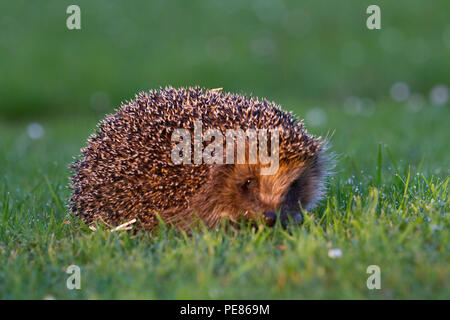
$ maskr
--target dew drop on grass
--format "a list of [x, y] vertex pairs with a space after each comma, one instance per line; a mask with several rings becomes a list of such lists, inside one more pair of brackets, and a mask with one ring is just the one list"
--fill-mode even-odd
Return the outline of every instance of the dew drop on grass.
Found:
[[342, 250], [338, 248], [333, 248], [328, 251], [328, 256], [332, 259], [334, 259], [342, 257]]
[[392, 85], [392, 86], [390, 90], [391, 97], [396, 101], [400, 102], [408, 99], [410, 95], [409, 85], [403, 82], [397, 82]]
[[322, 109], [318, 107], [317, 107], [308, 111], [306, 115], [306, 119], [310, 125], [315, 126], [319, 126], [324, 125], [327, 121], [327, 116], [326, 112]]
[[44, 129], [42, 125], [38, 123], [32, 123], [28, 125], [27, 129], [27, 133], [29, 137], [33, 140], [35, 140], [39, 139], [43, 137], [45, 133]]
[[445, 85], [438, 85], [434, 87], [433, 87], [430, 93], [430, 99], [432, 104], [437, 105], [443, 105], [447, 103], [449, 98], [448, 87]]

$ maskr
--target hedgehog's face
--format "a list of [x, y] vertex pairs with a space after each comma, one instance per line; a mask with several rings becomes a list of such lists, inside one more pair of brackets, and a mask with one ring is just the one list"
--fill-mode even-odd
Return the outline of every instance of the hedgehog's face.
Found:
[[230, 209], [224, 211], [225, 215], [237, 220], [242, 217], [252, 220], [264, 219], [267, 224], [271, 226], [275, 224], [278, 214], [282, 224], [286, 224], [290, 220], [296, 223], [302, 223], [303, 217], [300, 208], [308, 209], [314, 205], [320, 193], [321, 182], [323, 174], [321, 168], [317, 165], [317, 161], [311, 160], [306, 163], [302, 162], [288, 162], [280, 163], [279, 169], [275, 175], [261, 175], [259, 165], [235, 165], [228, 168], [229, 172], [225, 176], [224, 185], [221, 194], [222, 199], [219, 201], [227, 201]]

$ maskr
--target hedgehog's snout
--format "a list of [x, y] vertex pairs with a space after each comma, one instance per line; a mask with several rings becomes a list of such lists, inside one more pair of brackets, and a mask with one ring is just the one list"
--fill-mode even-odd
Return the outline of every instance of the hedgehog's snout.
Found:
[[271, 211], [268, 211], [264, 212], [264, 219], [266, 224], [271, 227], [276, 224], [277, 215], [275, 211], [269, 210]]
[[[279, 217], [281, 222], [282, 226], [285, 226], [290, 223], [297, 224], [302, 224], [303, 220], [303, 215], [301, 212], [291, 213], [287, 214], [282, 211]], [[275, 225], [277, 220], [278, 214], [274, 211], [270, 210], [264, 212], [264, 220], [267, 226], [271, 227]]]

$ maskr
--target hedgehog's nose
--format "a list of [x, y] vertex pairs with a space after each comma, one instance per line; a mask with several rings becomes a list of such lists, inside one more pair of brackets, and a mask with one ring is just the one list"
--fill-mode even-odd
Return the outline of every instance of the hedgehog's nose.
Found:
[[277, 217], [277, 215], [275, 211], [268, 211], [264, 212], [264, 219], [267, 225], [271, 227], [272, 226], [275, 224]]

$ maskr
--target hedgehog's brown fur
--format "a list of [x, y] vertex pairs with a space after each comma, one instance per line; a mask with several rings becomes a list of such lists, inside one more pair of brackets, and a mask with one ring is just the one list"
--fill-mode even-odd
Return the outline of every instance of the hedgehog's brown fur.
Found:
[[[71, 165], [73, 172], [71, 188], [73, 192], [69, 208], [87, 224], [100, 220], [111, 225], [117, 225], [135, 218], [149, 231], [158, 223], [155, 212], [166, 222], [182, 228], [188, 227], [197, 218], [210, 227], [217, 225], [224, 216], [235, 220], [242, 218], [253, 220], [265, 217], [266, 221], [273, 222], [274, 212], [279, 211], [282, 219], [299, 218], [300, 205], [304, 208], [312, 207], [321, 194], [325, 169], [324, 145], [319, 139], [307, 134], [303, 127], [303, 123], [271, 102], [230, 94], [224, 94], [219, 90], [206, 90], [198, 88], [175, 89], [170, 87], [161, 90], [141, 93], [99, 124], [99, 130], [89, 138], [87, 147], [82, 150], [82, 158]], [[184, 128], [193, 131], [195, 121], [201, 121], [204, 131], [210, 128], [219, 129], [224, 133], [226, 129], [279, 129], [279, 169], [275, 175], [260, 175], [260, 164], [208, 164], [176, 165], [171, 161], [171, 151], [174, 145], [170, 138], [174, 129]]]

